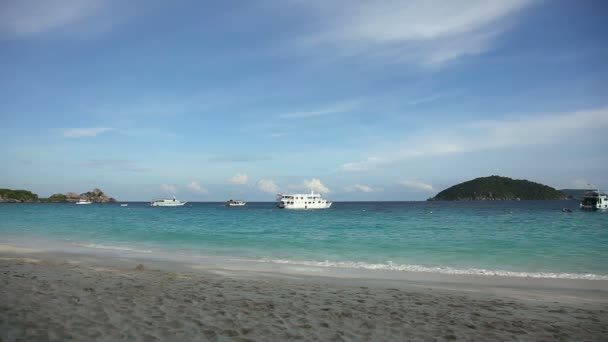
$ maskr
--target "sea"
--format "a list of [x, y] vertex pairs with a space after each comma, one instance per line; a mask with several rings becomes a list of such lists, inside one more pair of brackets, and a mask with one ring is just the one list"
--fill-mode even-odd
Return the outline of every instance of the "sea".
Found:
[[[337, 202], [328, 210], [287, 210], [277, 208], [274, 203], [249, 203], [243, 207], [227, 207], [220, 203], [188, 203], [182, 207], [151, 207], [145, 202], [129, 202], [125, 207], [117, 203], [84, 205], [36, 203], [0, 204], [0, 244], [53, 251], [164, 259], [177, 258], [194, 262], [208, 258], [215, 260], [242, 260], [263, 264], [269, 267], [284, 265], [333, 269], [359, 269], [398, 272], [417, 272], [539, 278], [586, 279], [608, 280], [608, 212], [586, 212], [578, 210], [576, 201], [507, 201], [439, 202]], [[562, 208], [571, 208], [573, 212], [563, 212]]]

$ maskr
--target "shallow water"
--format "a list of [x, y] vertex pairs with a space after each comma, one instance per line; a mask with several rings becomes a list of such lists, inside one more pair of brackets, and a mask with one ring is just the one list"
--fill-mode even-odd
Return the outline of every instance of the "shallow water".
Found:
[[66, 250], [72, 249], [109, 252], [119, 255], [126, 253], [139, 253], [148, 255], [217, 256], [284, 264], [330, 267], [345, 267], [446, 273], [504, 275], [530, 277], [608, 279], [608, 212], [561, 212], [562, 207], [577, 208], [577, 201], [508, 201], [502, 202], [348, 202], [336, 203], [328, 210], [296, 211], [278, 209], [271, 203], [248, 203], [246, 207], [226, 207], [218, 203], [189, 203], [183, 207], [151, 207], [146, 203], [129, 203], [128, 208], [116, 204], [94, 204], [82, 206], [70, 204], [0, 204], [0, 239], [8, 243]]

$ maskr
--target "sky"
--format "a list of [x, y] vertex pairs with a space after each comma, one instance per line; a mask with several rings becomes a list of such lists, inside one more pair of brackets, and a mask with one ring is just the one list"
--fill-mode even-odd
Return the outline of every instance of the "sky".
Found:
[[45, 197], [55, 193], [84, 192], [97, 187], [120, 200], [146, 200], [173, 195], [188, 201], [220, 201], [235, 197], [253, 201], [274, 201], [276, 193], [319, 191], [330, 200], [423, 200], [452, 185], [478, 177], [496, 175], [539, 182], [557, 188], [585, 188], [588, 184], [608, 190], [608, 8], [605, 1], [464, 0], [344, 1], [298, 0], [218, 1], [3, 0], [0, 9], [0, 188], [27, 189]]

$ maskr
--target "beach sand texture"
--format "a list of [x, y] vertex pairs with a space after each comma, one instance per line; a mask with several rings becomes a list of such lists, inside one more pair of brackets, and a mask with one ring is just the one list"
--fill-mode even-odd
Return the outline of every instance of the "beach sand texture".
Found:
[[56, 259], [52, 260], [0, 257], [0, 341], [65, 341], [69, 340], [132, 341], [285, 341], [289, 340], [344, 341], [481, 341], [608, 341], [608, 306], [604, 303], [570, 303], [547, 301], [529, 301], [475, 291], [461, 291], [421, 288], [403, 289], [387, 287], [350, 285], [348, 279], [337, 281], [309, 280], [287, 277], [243, 277], [207, 272], [172, 271], [140, 267], [133, 261], [129, 268]]

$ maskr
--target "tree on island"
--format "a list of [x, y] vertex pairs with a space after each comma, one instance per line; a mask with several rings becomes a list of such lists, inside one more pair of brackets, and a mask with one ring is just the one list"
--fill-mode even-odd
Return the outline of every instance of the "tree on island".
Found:
[[38, 195], [26, 190], [0, 189], [0, 202], [38, 202], [39, 200]]

